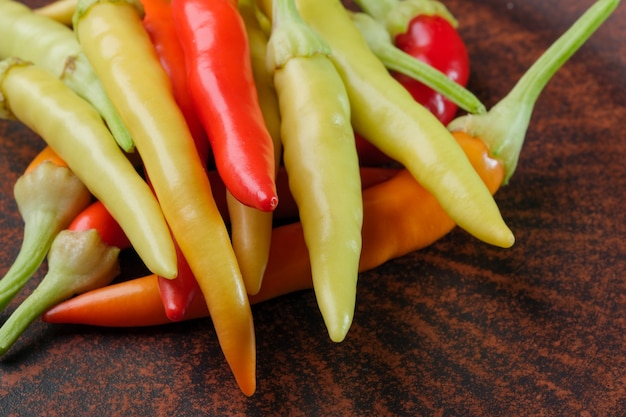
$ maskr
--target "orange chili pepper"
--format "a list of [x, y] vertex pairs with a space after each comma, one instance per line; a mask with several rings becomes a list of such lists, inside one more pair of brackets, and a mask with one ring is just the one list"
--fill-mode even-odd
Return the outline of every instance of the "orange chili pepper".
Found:
[[[364, 220], [363, 225], [363, 244], [359, 267], [360, 272], [372, 269], [393, 258], [402, 256], [430, 245], [451, 231], [456, 225], [433, 196], [415, 181], [409, 172], [403, 169], [392, 178], [364, 190], [363, 195]], [[159, 296], [156, 276], [151, 275], [106, 287], [83, 294], [60, 304], [45, 313], [42, 320], [52, 323], [69, 323], [121, 327], [149, 326], [169, 323]], [[269, 261], [260, 291], [255, 295], [249, 297], [251, 303], [258, 303], [293, 292], [312, 288], [312, 282], [309, 258], [300, 223], [293, 223], [273, 229]], [[491, 193], [495, 193], [503, 181], [504, 169], [502, 164], [489, 156], [489, 152], [483, 141], [455, 131], [454, 136], [487, 186]], [[202, 298], [199, 294], [189, 305], [184, 320], [209, 316], [208, 310]]]

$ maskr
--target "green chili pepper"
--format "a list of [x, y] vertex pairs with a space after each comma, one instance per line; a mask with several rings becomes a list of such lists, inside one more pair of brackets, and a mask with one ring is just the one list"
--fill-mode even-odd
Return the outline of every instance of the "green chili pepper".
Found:
[[609, 17], [620, 2], [619, 0], [598, 0], [534, 62], [508, 94], [485, 114], [481, 115], [470, 115], [462, 116], [452, 121], [447, 127], [452, 131], [464, 131], [472, 136], [479, 137], [488, 144], [492, 156], [502, 160], [506, 170], [503, 182], [506, 185], [516, 169], [521, 149], [523, 145], [536, 100], [548, 82], [558, 70], [584, 43], [593, 32]]
[[104, 123], [93, 107], [45, 69], [16, 59], [0, 60], [0, 116], [12, 117], [20, 121], [42, 137], [48, 144], [65, 162], [96, 198], [102, 201], [126, 233], [137, 252], [148, 268], [156, 274], [171, 278], [177, 276], [176, 255], [170, 232], [158, 203], [151, 190], [112, 138]]
[[119, 114], [110, 101], [90, 64], [84, 55], [73, 31], [63, 24], [45, 16], [37, 14], [23, 4], [10, 0], [0, 0], [0, 58], [18, 57], [26, 61], [30, 61], [45, 68], [61, 79], [73, 90], [92, 104], [106, 121], [107, 125], [120, 147], [126, 151], [131, 151], [134, 147], [132, 139], [121, 120]]
[[[338, 0], [297, 0], [298, 9], [304, 20], [327, 41], [332, 50], [331, 58], [342, 78], [350, 99], [353, 126], [360, 135], [367, 139], [383, 152], [406, 167], [420, 184], [435, 196], [445, 210], [460, 227], [484, 242], [503, 247], [511, 247], [515, 238], [505, 223], [492, 195], [475, 171], [460, 147], [451, 134], [428, 110], [414, 100], [408, 91], [391, 76], [385, 67], [371, 50], [350, 18], [349, 13]], [[266, 6], [271, 0], [259, 0]], [[269, 7], [263, 7], [266, 14]]]
[[275, 0], [271, 34], [268, 46], [268, 64], [274, 71], [274, 82], [278, 95], [281, 114], [281, 130], [284, 153], [283, 157], [291, 191], [297, 204], [311, 263], [314, 291], [331, 340], [338, 342], [344, 339], [353, 319], [359, 262], [362, 243], [361, 232], [363, 213], [358, 157], [350, 117], [349, 99], [342, 80], [329, 58], [330, 49], [323, 39], [307, 26], [298, 14], [293, 0]]

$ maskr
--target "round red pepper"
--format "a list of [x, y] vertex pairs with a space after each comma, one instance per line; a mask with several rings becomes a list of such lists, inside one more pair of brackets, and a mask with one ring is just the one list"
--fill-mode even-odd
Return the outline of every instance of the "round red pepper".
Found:
[[[469, 78], [469, 58], [466, 46], [460, 35], [450, 22], [440, 15], [424, 15], [414, 16], [409, 23], [408, 30], [404, 33], [397, 35], [394, 40], [395, 46], [412, 56], [429, 64], [443, 73], [453, 80], [461, 85], [466, 86]], [[457, 110], [457, 105], [425, 85], [405, 75], [393, 72], [393, 76], [409, 91], [416, 100], [430, 110], [442, 123], [447, 124], [455, 117]]]

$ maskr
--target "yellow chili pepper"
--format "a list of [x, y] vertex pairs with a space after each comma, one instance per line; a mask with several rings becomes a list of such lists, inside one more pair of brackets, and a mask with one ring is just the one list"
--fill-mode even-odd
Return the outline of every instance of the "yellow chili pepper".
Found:
[[[418, 182], [434, 195], [447, 212], [459, 226], [481, 240], [502, 247], [511, 247], [514, 242], [514, 236], [503, 220], [495, 201], [448, 130], [425, 108], [416, 102], [404, 87], [397, 82], [371, 50], [351, 20], [350, 15], [339, 0], [296, 0], [298, 8], [304, 20], [328, 42], [332, 51], [331, 58], [343, 80], [350, 98], [353, 125], [356, 131], [369, 140], [380, 150], [406, 167]], [[263, 10], [267, 13], [272, 0], [259, 0], [265, 6]]]
[[72, 22], [72, 18], [77, 4], [77, 0], [55, 0], [40, 7], [33, 9], [34, 13], [47, 17], [67, 26], [71, 26]]
[[339, 342], [345, 338], [353, 319], [359, 263], [362, 243], [361, 232], [363, 214], [359, 164], [354, 135], [350, 121], [349, 99], [342, 80], [329, 58], [330, 50], [324, 41], [302, 21], [292, 0], [275, 0], [271, 34], [268, 46], [268, 66], [274, 69], [274, 81], [278, 95], [282, 121], [281, 127], [285, 166], [289, 180], [289, 186], [297, 204], [311, 263], [314, 291], [331, 340]]
[[56, 153], [65, 161], [72, 171], [87, 187], [95, 197], [102, 201], [126, 233], [140, 257], [149, 269], [157, 274], [172, 278], [176, 275], [176, 256], [170, 233], [158, 203], [150, 189], [117, 145], [99, 115], [91, 105], [77, 95], [51, 73], [37, 66], [15, 59], [8, 59], [0, 62], [0, 116], [14, 117], [39, 134]]
[[242, 391], [249, 396], [255, 391], [256, 354], [255, 339], [251, 310], [243, 281], [225, 224], [217, 208], [203, 164], [198, 155], [191, 134], [173, 96], [168, 78], [160, 63], [142, 23], [142, 8], [138, 1], [115, 1], [80, 0], [74, 18], [74, 26], [80, 43], [132, 135], [148, 176], [173, 234], [198, 282], [207, 303], [222, 350]]
[[[273, 222], [273, 212], [266, 212], [245, 205], [240, 202], [228, 191], [227, 198], [228, 210], [231, 223], [231, 237], [233, 248], [237, 257], [248, 295], [255, 295], [260, 289], [263, 276], [268, 262]], [[239, 11], [245, 23], [250, 49], [252, 71], [263, 116], [274, 145], [274, 155], [276, 163], [276, 171], [278, 171], [282, 151], [280, 139], [280, 116], [278, 106], [278, 100], [272, 82], [272, 77], [266, 68], [265, 61], [267, 36], [261, 28], [257, 19], [253, 3], [249, 0], [240, 0], [238, 6]]]
[[91, 66], [83, 54], [72, 30], [68, 27], [48, 17], [34, 13], [28, 6], [13, 0], [1, 0], [0, 5], [0, 58], [18, 57], [26, 61], [30, 61], [50, 71], [79, 95], [89, 101], [106, 121], [108, 127], [117, 143], [126, 151], [132, 151], [134, 144], [118, 113], [110, 101], [103, 89]]

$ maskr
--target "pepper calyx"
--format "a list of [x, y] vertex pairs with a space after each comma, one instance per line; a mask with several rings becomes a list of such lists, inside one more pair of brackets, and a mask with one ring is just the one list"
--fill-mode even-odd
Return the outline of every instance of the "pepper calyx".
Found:
[[92, 6], [96, 5], [98, 3], [126, 3], [130, 5], [136, 9], [142, 19], [145, 13], [144, 8], [140, 0], [78, 0], [76, 6], [72, 20], [73, 27], [77, 27], [80, 20], [86, 13], [88, 13]]
[[10, 105], [8, 101], [3, 92], [2, 85], [6, 76], [10, 70], [14, 67], [19, 66], [25, 66], [32, 65], [32, 63], [23, 60], [17, 57], [10, 57], [4, 59], [0, 61], [0, 119], [15, 120], [16, 118], [10, 108]]
[[330, 55], [331, 49], [324, 39], [311, 28], [306, 23], [299, 14], [292, 0], [276, 0], [274, 6], [271, 34], [267, 46], [267, 53], [266, 64], [269, 71], [272, 72], [284, 66], [290, 59], [298, 57], [309, 57], [317, 54]]

